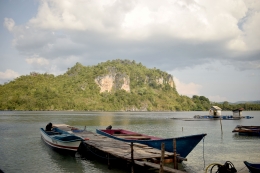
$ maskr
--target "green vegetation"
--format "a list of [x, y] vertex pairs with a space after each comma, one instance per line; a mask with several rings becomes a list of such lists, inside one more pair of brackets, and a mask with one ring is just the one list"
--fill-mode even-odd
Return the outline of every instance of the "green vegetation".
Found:
[[228, 110], [233, 110], [239, 108], [243, 108], [244, 110], [253, 111], [260, 110], [260, 104], [258, 103], [246, 103], [232, 104], [226, 101], [222, 102], [224, 103], [215, 103], [213, 104], [219, 107], [223, 110], [230, 111]]
[[[25, 76], [21, 76], [10, 82], [0, 86], [0, 110], [74, 110], [97, 111], [189, 111], [200, 110], [207, 111], [212, 105], [207, 97], [201, 96], [194, 96], [190, 98], [186, 96], [179, 95], [175, 87], [173, 80], [170, 85], [172, 77], [167, 73], [155, 68], [149, 69], [141, 64], [134, 61], [124, 60], [114, 60], [101, 63], [95, 66], [84, 66], [78, 63], [67, 71], [64, 75], [55, 76], [51, 74], [41, 74], [33, 72]], [[100, 88], [94, 80], [108, 74], [115, 74], [118, 78], [127, 76], [130, 81], [130, 92], [120, 89], [122, 85], [122, 79], [115, 82], [111, 92], [104, 92], [100, 93]], [[259, 103], [254, 106], [242, 104], [245, 110], [260, 110]], [[228, 110], [235, 108], [230, 105], [226, 108], [226, 104], [221, 105], [215, 103], [213, 104]], [[157, 80], [162, 79], [163, 83]]]

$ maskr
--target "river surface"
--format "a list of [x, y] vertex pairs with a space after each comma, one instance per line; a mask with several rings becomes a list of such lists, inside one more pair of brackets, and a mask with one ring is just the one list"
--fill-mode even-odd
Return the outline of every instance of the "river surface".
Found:
[[[243, 111], [243, 116], [251, 116], [255, 117], [251, 119], [231, 120], [222, 120], [223, 135], [221, 132], [220, 120], [210, 121], [185, 121], [171, 118], [191, 118], [195, 115], [207, 115], [209, 112], [78, 112], [70, 111], [72, 112], [24, 111], [0, 111], [0, 169], [6, 173], [15, 173], [32, 172], [43, 173], [55, 172], [68, 173], [72, 172], [81, 173], [108, 173], [122, 173], [127, 171], [123, 169], [115, 167], [109, 170], [106, 164], [100, 162], [62, 154], [52, 150], [41, 140], [39, 128], [45, 128], [46, 124], [50, 122], [54, 124], [68, 124], [83, 130], [86, 125], [86, 129], [93, 132], [98, 128], [106, 128], [109, 124], [116, 128], [121, 128], [155, 136], [165, 137], [176, 137], [180, 136], [207, 133], [205, 139], [201, 141], [187, 157], [188, 161], [183, 162], [182, 164], [186, 171], [190, 173], [202, 173], [207, 166], [212, 163], [218, 163], [223, 164], [227, 161], [231, 161], [237, 170], [247, 172], [243, 161], [246, 160], [250, 162], [260, 162], [260, 137], [252, 136], [242, 136], [232, 133], [236, 125], [255, 125], [260, 126], [260, 111]], [[232, 111], [222, 111], [222, 115], [231, 115]]]

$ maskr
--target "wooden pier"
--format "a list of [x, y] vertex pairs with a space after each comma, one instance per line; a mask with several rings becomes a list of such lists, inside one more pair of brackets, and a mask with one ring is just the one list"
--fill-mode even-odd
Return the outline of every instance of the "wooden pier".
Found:
[[114, 159], [118, 159], [126, 161], [127, 163], [131, 165], [131, 172], [134, 173], [134, 165], [138, 165], [140, 167], [149, 167], [154, 169], [158, 169], [160, 173], [162, 172], [177, 173], [183, 173], [185, 172], [177, 169], [175, 164], [175, 169], [164, 166], [164, 160], [174, 160], [174, 155], [176, 160], [188, 160], [175, 155], [173, 153], [167, 152], [162, 149], [162, 151], [142, 144], [134, 143], [128, 143], [120, 141], [100, 135], [92, 132], [86, 131], [81, 131], [73, 134], [81, 137], [86, 140], [81, 143], [78, 152], [82, 155], [88, 155], [93, 154], [97, 156], [97, 157], [101, 157], [106, 158], [108, 166], [110, 168], [110, 162]]

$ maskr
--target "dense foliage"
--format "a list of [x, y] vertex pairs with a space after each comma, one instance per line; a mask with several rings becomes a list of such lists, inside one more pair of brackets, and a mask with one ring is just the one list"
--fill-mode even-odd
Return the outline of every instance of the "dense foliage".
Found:
[[247, 103], [232, 104], [226, 101], [222, 103], [212, 103], [217, 106], [218, 106], [223, 110], [229, 111], [230, 110], [234, 110], [238, 108], [243, 108], [244, 110], [253, 111], [260, 110], [260, 103], [249, 103], [245, 102]]
[[[174, 85], [172, 88], [168, 83], [159, 84], [155, 79], [162, 78], [167, 79], [169, 74], [155, 68], [149, 69], [141, 64], [134, 61], [124, 60], [114, 60], [101, 63], [95, 66], [84, 66], [78, 63], [67, 71], [64, 75], [55, 76], [51, 74], [40, 74], [32, 71], [29, 75], [21, 76], [10, 82], [0, 86], [0, 110], [73, 110], [106, 111], [181, 111], [208, 110], [212, 105], [207, 97], [201, 96], [194, 96], [190, 98], [186, 96], [179, 95]], [[131, 92], [119, 89], [116, 89], [111, 92], [106, 92], [100, 93], [100, 89], [94, 80], [99, 76], [107, 74], [112, 71], [119, 73], [129, 75]], [[259, 110], [259, 105], [253, 106], [248, 105], [243, 107], [249, 108], [253, 110]], [[229, 105], [228, 109], [234, 109]], [[223, 105], [213, 104], [221, 107]]]

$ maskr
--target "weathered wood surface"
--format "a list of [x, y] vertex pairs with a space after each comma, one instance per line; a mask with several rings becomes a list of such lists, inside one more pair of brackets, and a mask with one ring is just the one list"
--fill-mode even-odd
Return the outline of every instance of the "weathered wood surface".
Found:
[[[143, 161], [135, 161], [134, 160], [135, 164], [142, 166], [147, 166], [152, 167], [158, 169], [160, 169], [160, 165], [154, 163]], [[177, 173], [186, 173], [186, 172], [179, 170], [174, 169], [169, 167], [163, 167], [164, 172]]]
[[[103, 152], [118, 158], [130, 161], [131, 163], [134, 159], [134, 164], [145, 167], [151, 167], [156, 169], [160, 169], [160, 165], [155, 163], [148, 162], [142, 160], [154, 160], [159, 161], [159, 160], [162, 156], [162, 151], [157, 149], [155, 149], [146, 145], [137, 143], [133, 143], [133, 154], [131, 154], [131, 143], [120, 141], [100, 135], [92, 132], [86, 131], [81, 131], [83, 132], [76, 133], [74, 134], [88, 140], [83, 141], [88, 146], [90, 146]], [[185, 172], [164, 166], [162, 167], [163, 171], [171, 173], [185, 173]], [[173, 158], [173, 153], [168, 152], [164, 150], [164, 158]]]
[[[110, 138], [94, 133], [86, 131], [82, 131], [84, 132], [75, 133], [75, 135], [77, 135], [85, 139], [90, 139], [83, 142], [87, 143], [86, 144], [107, 153], [112, 155], [116, 157], [128, 160], [131, 160], [131, 150], [130, 143], [128, 143], [117, 140]], [[161, 151], [157, 149], [155, 149], [146, 145], [135, 143], [134, 144], [133, 148], [134, 150], [133, 155], [133, 159], [136, 160], [157, 158], [161, 158]], [[165, 158], [172, 157], [174, 153], [166, 152], [165, 153]]]

